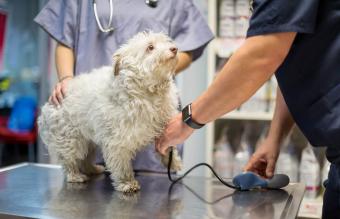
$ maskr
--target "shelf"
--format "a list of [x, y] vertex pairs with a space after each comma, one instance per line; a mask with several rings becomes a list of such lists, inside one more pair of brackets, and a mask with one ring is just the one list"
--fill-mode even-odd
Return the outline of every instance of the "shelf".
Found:
[[233, 111], [221, 117], [220, 119], [227, 119], [244, 120], [260, 120], [271, 121], [273, 116], [273, 113], [271, 112], [247, 112]]

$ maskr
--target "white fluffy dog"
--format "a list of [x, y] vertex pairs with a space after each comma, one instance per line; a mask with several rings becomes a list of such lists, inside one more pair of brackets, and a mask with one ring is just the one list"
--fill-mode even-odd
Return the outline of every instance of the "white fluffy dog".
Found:
[[[133, 192], [140, 189], [139, 183], [135, 180], [131, 162], [137, 152], [160, 135], [167, 122], [177, 111], [178, 101], [175, 86], [172, 79], [177, 61], [177, 49], [172, 40], [162, 33], [143, 32], [138, 34], [131, 39], [116, 52], [113, 57], [113, 67], [108, 66], [93, 70], [88, 74], [81, 74], [69, 82], [65, 98], [59, 108], [47, 102], [42, 108], [38, 121], [39, 131], [41, 138], [51, 152], [56, 153], [59, 161], [63, 166], [68, 182], [85, 182], [90, 174], [98, 174], [104, 171], [104, 167], [93, 164], [95, 146], [99, 146], [102, 150], [107, 169], [111, 172], [111, 179], [116, 190], [124, 192]], [[182, 164], [176, 150], [172, 166], [172, 170], [180, 170]], [[168, 162], [168, 156], [160, 158], [165, 166]]]

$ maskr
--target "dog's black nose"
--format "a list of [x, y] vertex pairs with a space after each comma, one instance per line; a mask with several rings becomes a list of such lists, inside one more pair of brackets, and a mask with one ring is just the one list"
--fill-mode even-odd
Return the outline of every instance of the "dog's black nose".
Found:
[[170, 50], [172, 52], [175, 54], [177, 54], [178, 49], [175, 47], [171, 47]]

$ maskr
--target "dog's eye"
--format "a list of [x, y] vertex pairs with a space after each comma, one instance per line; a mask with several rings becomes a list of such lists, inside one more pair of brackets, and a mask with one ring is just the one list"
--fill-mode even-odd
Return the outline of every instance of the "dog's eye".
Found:
[[147, 48], [148, 51], [152, 51], [154, 48], [154, 46], [153, 45], [149, 45]]

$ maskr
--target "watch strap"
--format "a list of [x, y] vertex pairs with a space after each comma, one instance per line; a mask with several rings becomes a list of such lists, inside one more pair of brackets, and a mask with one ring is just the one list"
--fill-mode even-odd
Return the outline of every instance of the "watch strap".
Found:
[[202, 124], [197, 122], [193, 120], [192, 116], [191, 103], [185, 107], [184, 108], [182, 111], [182, 116], [183, 122], [187, 124], [190, 127], [194, 129], [198, 129], [202, 128], [205, 124]]

